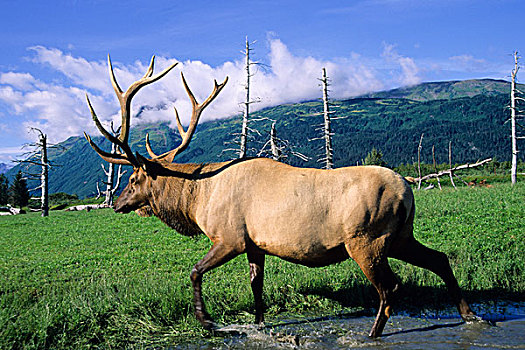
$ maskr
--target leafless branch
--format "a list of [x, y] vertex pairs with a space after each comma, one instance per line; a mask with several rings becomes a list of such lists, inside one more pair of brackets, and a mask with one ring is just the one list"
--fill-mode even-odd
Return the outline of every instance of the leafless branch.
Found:
[[450, 168], [445, 170], [440, 171], [436, 173], [429, 174], [415, 179], [417, 181], [424, 181], [428, 180], [432, 178], [436, 178], [442, 176], [451, 174], [454, 176], [458, 176], [453, 172], [460, 170], [468, 169], [477, 167], [485, 164], [493, 160], [491, 159], [493, 158], [487, 158], [487, 159], [471, 164], [468, 163]]

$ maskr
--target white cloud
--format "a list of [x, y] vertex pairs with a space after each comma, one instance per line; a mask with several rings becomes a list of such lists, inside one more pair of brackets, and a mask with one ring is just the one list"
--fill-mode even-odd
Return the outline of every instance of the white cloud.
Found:
[[28, 90], [33, 89], [38, 82], [31, 74], [27, 73], [6, 72], [8, 73], [0, 73], [0, 84], [10, 85], [20, 90]]
[[0, 86], [0, 100], [4, 102], [8, 105], [14, 110], [16, 114], [22, 113], [23, 109], [21, 106], [23, 99], [23, 93], [14, 89], [10, 86]]
[[[120, 108], [110, 83], [107, 64], [104, 60], [91, 61], [65, 53], [57, 49], [35, 46], [30, 49], [34, 55], [30, 61], [37, 65], [45, 65], [62, 75], [62, 79], [42, 81], [27, 73], [4, 72], [0, 74], [0, 102], [10, 107], [24, 126], [38, 127], [48, 134], [51, 142], [61, 141], [72, 135], [81, 135], [83, 131], [98, 135], [91, 118], [84, 94], [89, 93], [90, 99], [99, 118], [106, 122], [113, 120], [120, 125]], [[261, 101], [252, 105], [253, 110], [284, 103], [320, 98], [321, 92], [318, 79], [321, 75], [321, 69], [325, 67], [331, 80], [331, 98], [345, 98], [388, 87], [382, 72], [377, 71], [374, 64], [357, 54], [352, 52], [349, 57], [326, 60], [294, 55], [281, 40], [273, 38], [269, 40], [270, 51], [268, 57], [270, 68], [266, 69], [252, 66], [254, 74], [252, 79], [251, 96]], [[245, 93], [243, 58], [239, 55], [238, 59], [215, 67], [199, 61], [179, 62], [178, 66], [164, 78], [153, 84], [144, 87], [133, 99], [132, 113], [137, 113], [140, 106], [149, 106], [140, 113], [140, 118], [134, 117], [132, 124], [143, 122], [170, 121], [174, 124], [173, 105], [177, 108], [184, 124], [188, 123], [192, 108], [180, 78], [180, 71], [183, 71], [190, 87], [199, 101], [205, 99], [213, 89], [213, 80], [217, 79], [219, 83], [228, 75], [230, 81], [215, 101], [203, 112], [202, 121], [221, 118], [239, 114]], [[418, 68], [412, 59], [396, 53], [393, 46], [385, 45], [383, 59], [394, 61], [397, 68], [392, 74], [400, 84], [413, 84], [419, 82]], [[138, 61], [128, 64], [122, 64], [113, 56], [114, 71], [120, 85], [124, 90], [134, 81], [143, 76], [150, 61]], [[177, 62], [176, 58], [157, 57], [155, 72], [159, 72], [170, 64]]]
[[103, 75], [107, 72], [107, 66], [103, 61], [95, 62], [90, 62], [83, 58], [76, 58], [70, 55], [65, 54], [60, 50], [53, 48], [50, 49], [42, 46], [36, 46], [28, 48], [36, 54], [31, 61], [38, 64], [47, 64], [57, 71], [63, 74], [70, 79], [72, 83], [80, 85], [87, 88], [107, 93], [111, 91], [111, 86], [108, 87], [108, 82], [107, 75]]
[[489, 65], [487, 61], [483, 59], [479, 59], [475, 58], [471, 55], [464, 54], [450, 57], [449, 59], [454, 69], [459, 70], [471, 72], [480, 71], [485, 71], [490, 69]]
[[398, 53], [395, 48], [395, 45], [384, 43], [384, 49], [382, 55], [388, 61], [396, 62], [400, 66], [401, 70], [401, 74], [397, 78], [398, 84], [403, 85], [414, 85], [420, 83], [421, 79], [419, 75], [420, 70], [412, 58], [403, 56]]

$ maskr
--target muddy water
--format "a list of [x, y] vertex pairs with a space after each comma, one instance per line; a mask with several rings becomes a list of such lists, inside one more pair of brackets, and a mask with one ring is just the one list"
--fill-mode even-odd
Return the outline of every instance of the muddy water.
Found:
[[474, 306], [477, 311], [487, 322], [465, 323], [456, 315], [452, 309], [411, 316], [407, 314], [399, 314], [392, 316], [385, 328], [383, 335], [379, 340], [370, 339], [367, 335], [374, 320], [373, 316], [347, 316], [328, 318], [291, 319], [268, 325], [262, 329], [247, 325], [232, 325], [222, 328], [222, 338], [208, 342], [180, 345], [174, 348], [179, 349], [345, 349], [354, 348], [365, 349], [369, 348], [380, 349], [525, 349], [525, 302], [515, 303], [506, 302], [495, 304], [479, 304]]

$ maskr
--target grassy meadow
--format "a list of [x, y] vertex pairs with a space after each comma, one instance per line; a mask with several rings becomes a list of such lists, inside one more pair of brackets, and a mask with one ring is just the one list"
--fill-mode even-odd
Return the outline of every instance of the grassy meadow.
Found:
[[[118, 215], [109, 210], [96, 210], [89, 212], [52, 212], [50, 217], [44, 218], [35, 213], [0, 218], [0, 349], [25, 349], [114, 348], [173, 345], [197, 337], [209, 336], [193, 318], [192, 291], [189, 276], [192, 267], [208, 250], [210, 243], [205, 236], [190, 238], [178, 234], [154, 218], [141, 218], [134, 214]], [[424, 244], [447, 253], [459, 282], [471, 301], [498, 298], [525, 300], [525, 187], [522, 182], [513, 188], [507, 184], [497, 184], [492, 188], [465, 188], [415, 192], [417, 210], [415, 235]], [[269, 256], [266, 263], [265, 286], [265, 301], [267, 305], [267, 321], [271, 323], [284, 315], [331, 315], [362, 310], [375, 312], [378, 300], [376, 293], [353, 261], [318, 269], [305, 268]], [[244, 255], [205, 275], [203, 285], [204, 297], [211, 315], [220, 323], [248, 323], [253, 321], [253, 302], [250, 288], [247, 259]], [[404, 284], [397, 309], [430, 307], [449, 302], [442, 283], [434, 274], [394, 260], [391, 265]]]

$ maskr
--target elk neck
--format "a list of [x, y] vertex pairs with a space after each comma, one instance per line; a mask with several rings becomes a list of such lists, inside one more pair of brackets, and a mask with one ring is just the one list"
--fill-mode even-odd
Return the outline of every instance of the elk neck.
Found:
[[183, 235], [192, 236], [203, 233], [195, 222], [195, 212], [199, 203], [205, 203], [206, 199], [202, 197], [208, 183], [213, 176], [211, 172], [217, 168], [216, 164], [179, 164], [174, 163], [155, 169], [155, 173], [150, 179], [151, 183], [150, 187], [149, 200], [154, 215], [170, 227], [174, 229]]

